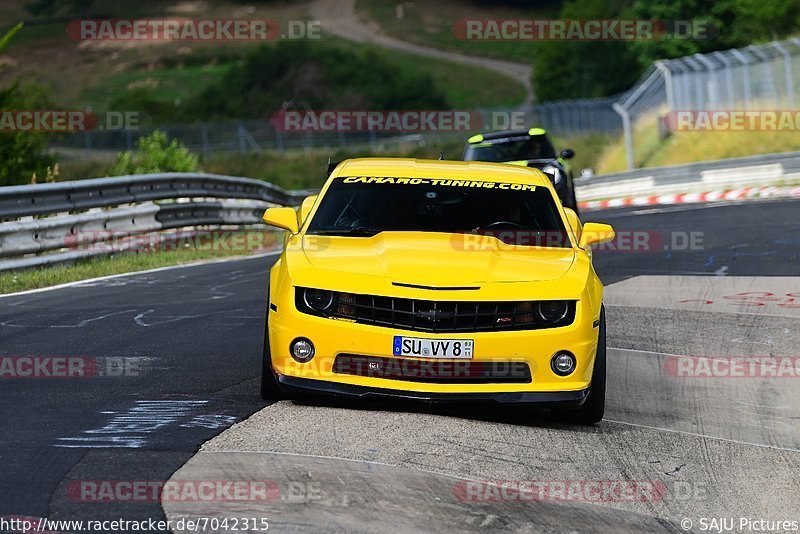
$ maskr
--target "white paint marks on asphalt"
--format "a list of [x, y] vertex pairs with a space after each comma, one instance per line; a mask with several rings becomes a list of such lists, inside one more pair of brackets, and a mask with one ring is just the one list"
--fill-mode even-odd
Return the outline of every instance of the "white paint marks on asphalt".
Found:
[[179, 425], [184, 428], [199, 428], [216, 429], [225, 428], [231, 425], [238, 420], [235, 416], [215, 414], [211, 414], [209, 415], [200, 415], [196, 416], [186, 423]]
[[239, 319], [243, 316], [234, 315], [246, 311], [238, 307], [237, 309], [228, 310], [199, 314], [175, 315], [154, 315], [157, 311], [151, 308], [134, 316], [134, 321], [138, 326], [147, 327], [156, 326], [186, 320], [217, 315], [234, 314], [226, 317]]
[[27, 327], [40, 328], [81, 328], [96, 322], [115, 316], [125, 314], [135, 313], [136, 309], [126, 309], [126, 310], [107, 312], [93, 312], [87, 317], [83, 318], [79, 317], [75, 318], [75, 312], [70, 313], [60, 312], [49, 314], [39, 314], [35, 316], [22, 319], [12, 319], [0, 322], [0, 326], [4, 327], [23, 328]]
[[607, 286], [604, 298], [606, 305], [724, 313], [771, 315], [791, 317], [800, 317], [800, 277], [778, 277], [648, 275], [635, 277]]
[[133, 407], [123, 412], [112, 412], [114, 415], [109, 422], [102, 427], [83, 431], [79, 436], [58, 438], [57, 447], [78, 448], [139, 448], [145, 446], [153, 434], [170, 426], [177, 425], [183, 421], [192, 422], [197, 410], [209, 402], [205, 400], [150, 400], [148, 401], [137, 401]]

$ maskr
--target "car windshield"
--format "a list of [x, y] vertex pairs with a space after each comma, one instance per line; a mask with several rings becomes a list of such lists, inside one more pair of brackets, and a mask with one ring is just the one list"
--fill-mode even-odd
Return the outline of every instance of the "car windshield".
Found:
[[546, 187], [522, 184], [462, 180], [356, 177], [333, 180], [307, 230], [307, 234], [369, 237], [385, 231], [409, 231], [489, 234], [511, 243], [555, 247], [567, 247], [571, 246], [552, 194]]
[[478, 143], [469, 143], [465, 149], [464, 160], [473, 161], [501, 162], [538, 159], [556, 159], [554, 148], [545, 135], [538, 135], [530, 136], [526, 135], [501, 139], [495, 139]]

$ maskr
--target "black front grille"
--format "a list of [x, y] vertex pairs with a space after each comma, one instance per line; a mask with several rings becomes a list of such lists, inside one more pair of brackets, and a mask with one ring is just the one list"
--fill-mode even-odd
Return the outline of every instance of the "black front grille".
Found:
[[522, 383], [530, 383], [532, 379], [529, 366], [526, 362], [512, 361], [433, 360], [418, 360], [403, 358], [391, 358], [344, 354], [339, 354], [334, 361], [333, 372], [341, 374], [428, 383], [455, 384]]
[[412, 331], [443, 333], [530, 330], [565, 326], [574, 322], [576, 301], [567, 301], [567, 314], [557, 321], [545, 321], [537, 312], [537, 301], [436, 301], [344, 293], [336, 293], [331, 308], [324, 313], [311, 309], [302, 299], [303, 288], [297, 288], [296, 299], [297, 308], [306, 313], [354, 321], [361, 324], [382, 326]]

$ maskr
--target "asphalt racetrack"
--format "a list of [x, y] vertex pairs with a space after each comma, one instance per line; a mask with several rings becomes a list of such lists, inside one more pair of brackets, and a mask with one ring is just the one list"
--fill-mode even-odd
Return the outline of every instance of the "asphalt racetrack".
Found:
[[[606, 420], [591, 428], [556, 423], [546, 412], [491, 406], [448, 407], [401, 403], [363, 405], [330, 400], [284, 401], [267, 406], [257, 394], [267, 271], [275, 256], [166, 269], [0, 298], [0, 356], [81, 358], [95, 367], [92, 378], [0, 378], [3, 438], [0, 442], [0, 515], [58, 519], [177, 519], [189, 517], [268, 517], [270, 529], [278, 532], [481, 531], [550, 532], [703, 531], [711, 518], [735, 518], [735, 531], [752, 531], [752, 521], [800, 520], [800, 374], [732, 376], [702, 375], [695, 363], [743, 357], [795, 358], [800, 357], [800, 200], [610, 210], [585, 214], [583, 219], [613, 224], [619, 235], [649, 236], [643, 249], [597, 250], [594, 263], [606, 286], [609, 379]], [[272, 498], [246, 502], [139, 499], [106, 499], [81, 491], [85, 481], [162, 481], [266, 479], [277, 491]], [[577, 490], [563, 499], [522, 498], [493, 491], [514, 482]], [[632, 488], [630, 494], [581, 491], [592, 484]]]

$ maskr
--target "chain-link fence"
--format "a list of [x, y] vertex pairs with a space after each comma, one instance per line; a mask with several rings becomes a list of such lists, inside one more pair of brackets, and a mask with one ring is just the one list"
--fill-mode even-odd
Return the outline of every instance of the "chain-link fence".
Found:
[[780, 109], [793, 110], [800, 99], [800, 38], [743, 48], [658, 61], [631, 90], [622, 95], [613, 106], [622, 119], [627, 152], [627, 165], [631, 170], [635, 165], [633, 131], [637, 124], [654, 117], [660, 119], [665, 113], [673, 111], [744, 110], [773, 110]]
[[546, 103], [518, 109], [463, 110], [470, 118], [470, 128], [459, 130], [422, 131], [415, 132], [367, 130], [363, 131], [324, 131], [320, 130], [290, 131], [276, 127], [270, 119], [175, 125], [161, 125], [134, 130], [114, 131], [90, 131], [64, 136], [54, 142], [54, 146], [65, 148], [112, 152], [133, 149], [138, 139], [158, 129], [166, 132], [168, 136], [179, 140], [191, 150], [205, 155], [220, 151], [245, 153], [269, 150], [280, 151], [300, 149], [369, 146], [374, 148], [399, 143], [422, 143], [434, 139], [441, 141], [456, 139], [464, 141], [472, 134], [484, 130], [505, 129], [514, 125], [527, 128], [533, 125], [545, 128], [558, 135], [586, 132], [620, 132], [620, 120], [612, 108], [613, 99], [597, 99]]
[[[793, 108], [800, 100], [800, 37], [790, 40], [708, 54], [701, 54], [656, 62], [631, 89], [616, 97], [590, 100], [570, 100], [538, 104], [515, 110], [481, 110], [469, 112], [483, 118], [475, 122], [476, 130], [506, 129], [495, 125], [505, 122], [546, 128], [553, 134], [562, 136], [587, 133], [623, 133], [626, 143], [628, 168], [634, 168], [634, 129], [649, 120], [660, 120], [667, 112], [678, 110], [755, 109]], [[375, 147], [408, 142], [423, 143], [430, 140], [465, 139], [471, 131], [404, 132], [392, 131], [283, 131], [266, 119], [255, 120], [156, 126], [135, 131], [92, 131], [66, 136], [55, 142], [56, 146], [92, 150], [119, 151], [133, 149], [138, 138], [156, 129], [165, 130], [170, 137], [178, 139], [193, 151], [205, 154], [220, 151], [248, 152], [253, 151], [370, 146]], [[496, 121], [495, 116], [513, 116], [512, 120]]]

